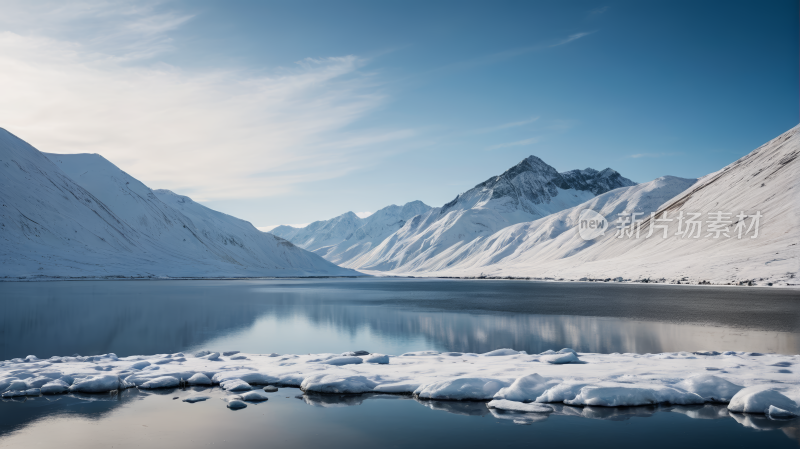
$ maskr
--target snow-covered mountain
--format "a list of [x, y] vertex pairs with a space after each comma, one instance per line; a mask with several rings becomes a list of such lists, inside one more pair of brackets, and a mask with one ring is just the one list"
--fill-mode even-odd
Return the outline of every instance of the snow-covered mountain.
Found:
[[290, 241], [300, 247], [313, 252], [336, 264], [341, 264], [369, 251], [389, 236], [405, 225], [406, 221], [432, 208], [419, 201], [413, 201], [402, 206], [392, 205], [386, 207], [365, 218], [360, 218], [352, 212], [348, 212], [332, 219], [314, 222], [303, 228], [296, 228], [289, 226], [280, 226], [269, 232]]
[[502, 174], [494, 177], [459, 195], [452, 201], [439, 208], [435, 208], [415, 217], [369, 252], [341, 262], [342, 266], [362, 270], [409, 272], [426, 272], [440, 266], [442, 260], [446, 260], [476, 240], [483, 239], [504, 228], [519, 223], [532, 221], [580, 204], [600, 194], [618, 188], [635, 185], [633, 181], [623, 177], [613, 170], [607, 169], [599, 172], [590, 168], [560, 173], [537, 157], [530, 156]]
[[[758, 284], [797, 285], [800, 267], [800, 124], [728, 166], [697, 181], [670, 177], [659, 178], [651, 182], [606, 193], [578, 206], [538, 220], [509, 227], [420, 266], [403, 266], [392, 273], [445, 276], [522, 276], [529, 277], [652, 280], [698, 283], [737, 284], [744, 282]], [[611, 225], [605, 234], [587, 242], [580, 237], [577, 228], [580, 211], [590, 209], [606, 217]], [[614, 222], [622, 212], [642, 212], [641, 235], [618, 238]], [[702, 228], [700, 233], [677, 235], [679, 225], [687, 232], [689, 213], [698, 213]], [[716, 212], [723, 212], [728, 236], [722, 234], [716, 239], [708, 226], [717, 220]], [[656, 212], [656, 219], [673, 219], [654, 223], [667, 226], [667, 238], [663, 238], [664, 229], [657, 229], [649, 239], [650, 212]], [[757, 214], [761, 215], [756, 239], [754, 221]], [[743, 235], [740, 239], [737, 228], [741, 223]], [[678, 220], [681, 211], [685, 213], [683, 223]], [[746, 218], [736, 217], [743, 212]]]
[[250, 223], [212, 210], [168, 191], [153, 191], [100, 156], [92, 154], [64, 155], [46, 155], [5, 130], [0, 129], [0, 254], [2, 258], [0, 278], [37, 277], [147, 277], [154, 276], [187, 277], [355, 275], [354, 271], [341, 268], [278, 237], [258, 231]]

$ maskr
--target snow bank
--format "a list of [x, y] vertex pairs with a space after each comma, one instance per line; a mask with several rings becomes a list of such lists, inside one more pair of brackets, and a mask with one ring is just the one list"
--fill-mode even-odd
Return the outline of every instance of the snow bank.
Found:
[[389, 364], [389, 356], [381, 354], [372, 354], [363, 358], [363, 361], [367, 363], [384, 364]]
[[205, 386], [212, 385], [212, 381], [203, 373], [196, 373], [190, 377], [186, 382], [190, 385], [194, 385]]
[[707, 402], [729, 402], [743, 387], [734, 384], [726, 380], [716, 376], [706, 374], [702, 374], [690, 377], [677, 384], [675, 386], [696, 394], [703, 398]]
[[422, 385], [414, 391], [414, 395], [420, 398], [428, 399], [449, 400], [490, 400], [500, 389], [508, 386], [510, 382], [503, 380], [488, 378], [457, 378], [448, 380], [436, 382], [430, 384]]
[[548, 363], [555, 364], [559, 364], [576, 363], [580, 361], [576, 354], [572, 352], [567, 352], [565, 353], [555, 354], [551, 355], [547, 355], [540, 357], [540, 360]]
[[492, 397], [496, 400], [505, 399], [512, 401], [523, 402], [533, 402], [549, 389], [559, 384], [561, 380], [545, 378], [538, 374], [534, 373], [529, 375], [523, 376], [515, 380], [510, 386], [501, 389]]
[[178, 387], [180, 383], [178, 378], [171, 376], [162, 376], [142, 383], [139, 387], [145, 389], [168, 388], [173, 388]]
[[564, 400], [564, 404], [575, 405], [612, 407], [649, 405], [663, 403], [684, 405], [704, 403], [704, 399], [697, 394], [671, 387], [658, 385], [635, 386], [623, 385], [605, 385], [599, 386], [592, 385], [582, 387], [575, 398]]
[[69, 391], [74, 393], [78, 392], [83, 393], [101, 393], [119, 389], [121, 385], [118, 375], [114, 374], [106, 374], [104, 375], [90, 376], [83, 378], [76, 379], [74, 383], [69, 387]]
[[[605, 414], [603, 407], [661, 404], [700, 407], [705, 403], [729, 403], [731, 412], [757, 413], [778, 419], [798, 414], [797, 400], [800, 395], [800, 377], [775, 368], [800, 363], [800, 356], [709, 351], [704, 355], [686, 352], [655, 354], [578, 354], [566, 348], [534, 355], [506, 349], [480, 354], [428, 351], [409, 352], [399, 356], [365, 353], [285, 355], [199, 353], [200, 357], [180, 354], [120, 357], [108, 355], [89, 357], [55, 357], [45, 360], [31, 357], [0, 361], [0, 393], [5, 397], [67, 393], [102, 393], [137, 386], [142, 389], [175, 388], [184, 381], [189, 385], [218, 385], [225, 391], [238, 393], [239, 401], [259, 400], [263, 392], [254, 385], [298, 386], [307, 393], [338, 394], [385, 393], [414, 395], [423, 401], [489, 401], [498, 414], [539, 410], [545, 402], [552, 408], [557, 406], [591, 415]], [[578, 359], [580, 363], [551, 363], [551, 357]], [[705, 368], [709, 366], [719, 367], [711, 376]], [[155, 364], [162, 359], [173, 362]]]
[[732, 412], [765, 414], [769, 412], [770, 407], [775, 407], [794, 414], [798, 414], [798, 405], [792, 400], [779, 392], [762, 385], [745, 388], [738, 392], [731, 400], [727, 408]]
[[308, 377], [301, 383], [300, 388], [304, 391], [323, 393], [339, 393], [350, 394], [363, 393], [373, 391], [378, 384], [368, 379], [364, 376], [357, 375], [351, 376], [345, 376], [334, 374], [319, 373]]

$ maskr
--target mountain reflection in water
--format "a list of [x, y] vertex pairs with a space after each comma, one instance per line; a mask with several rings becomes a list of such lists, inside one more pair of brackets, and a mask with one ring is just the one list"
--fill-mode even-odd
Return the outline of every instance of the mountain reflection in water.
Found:
[[120, 355], [167, 353], [200, 349], [235, 350], [257, 353], [305, 353], [342, 352], [357, 349], [393, 354], [424, 349], [480, 353], [504, 347], [535, 353], [569, 346], [581, 352], [625, 352], [648, 353], [712, 349], [794, 354], [800, 352], [800, 303], [793, 291], [762, 289], [541, 283], [520, 281], [487, 281], [362, 279], [319, 280], [201, 281], [137, 281], [0, 283], [0, 305], [4, 311], [0, 333], [0, 360], [16, 357], [114, 353]]

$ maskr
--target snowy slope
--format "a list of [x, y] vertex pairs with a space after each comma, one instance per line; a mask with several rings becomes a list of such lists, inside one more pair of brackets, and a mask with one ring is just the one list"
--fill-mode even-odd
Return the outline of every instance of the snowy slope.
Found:
[[353, 259], [341, 262], [342, 266], [358, 269], [401, 272], [423, 272], [442, 268], [442, 262], [477, 240], [483, 239], [504, 228], [519, 223], [532, 221], [572, 207], [610, 190], [636, 184], [610, 169], [599, 172], [592, 169], [576, 170], [562, 174], [535, 156], [530, 156], [501, 175], [494, 177], [459, 195], [451, 202], [415, 217], [369, 252]]
[[136, 277], [160, 276], [183, 277], [354, 275], [354, 271], [342, 269], [281, 239], [260, 232], [247, 222], [213, 211], [184, 198], [191, 205], [181, 208], [163, 201], [147, 187], [98, 155], [45, 155], [7, 131], [0, 129], [0, 228], [2, 232], [0, 239], [0, 278], [37, 277]]
[[537, 220], [509, 226], [487, 237], [481, 237], [447, 251], [442, 252], [415, 265], [407, 265], [392, 273], [417, 274], [454, 271], [494, 269], [493, 264], [502, 263], [511, 263], [518, 260], [532, 258], [540, 262], [561, 259], [591, 246], [595, 241], [584, 241], [577, 236], [574, 230], [577, 224], [580, 212], [585, 209], [591, 209], [609, 217], [624, 211], [634, 211], [648, 214], [695, 183], [696, 179], [686, 179], [668, 176], [645, 183], [613, 190], [600, 195], [578, 206], [552, 214]]
[[[701, 178], [696, 184], [688, 186], [689, 180], [667, 177], [637, 186], [608, 193], [568, 211], [544, 219], [507, 228], [462, 251], [463, 255], [451, 257], [456, 263], [426, 268], [425, 274], [464, 276], [518, 276], [574, 279], [587, 278], [615, 278], [677, 282], [732, 284], [753, 281], [757, 284], [796, 285], [800, 262], [800, 194], [798, 188], [800, 171], [800, 125], [790, 130], [721, 170]], [[662, 238], [660, 229], [654, 238], [643, 238], [651, 223], [648, 217], [642, 224], [643, 233], [640, 238], [616, 238], [615, 221], [621, 211], [649, 212], [657, 209], [659, 219], [665, 211], [673, 221], [668, 223], [668, 238]], [[606, 234], [588, 242], [579, 237], [576, 226], [577, 215], [586, 208], [598, 211], [608, 219], [610, 227]], [[699, 237], [676, 236], [679, 211], [699, 213], [703, 226]], [[758, 237], [752, 239], [753, 231], [739, 239], [735, 231], [737, 216], [742, 210], [748, 215], [762, 214]], [[731, 222], [727, 227], [731, 238], [708, 236], [708, 223], [718, 211], [731, 213]], [[750, 227], [753, 218], [745, 218], [743, 231]]]
[[431, 208], [420, 201], [413, 201], [402, 206], [392, 205], [386, 207], [363, 219], [358, 217], [352, 212], [348, 212], [332, 219], [314, 222], [303, 228], [296, 228], [289, 226], [280, 226], [269, 232], [290, 241], [300, 247], [313, 252], [336, 264], [340, 264], [348, 261], [369, 251], [389, 236], [404, 226], [406, 221], [417, 215], [427, 212]]

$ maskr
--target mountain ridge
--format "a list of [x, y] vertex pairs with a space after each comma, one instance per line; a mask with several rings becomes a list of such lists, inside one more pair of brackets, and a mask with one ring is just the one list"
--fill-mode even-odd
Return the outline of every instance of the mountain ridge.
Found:
[[42, 153], [6, 130], [0, 128], [0, 227], [3, 231], [0, 241], [0, 278], [11, 279], [28, 278], [234, 277], [355, 275], [359, 273], [336, 266], [277, 237], [262, 233], [247, 222], [184, 200], [188, 208], [181, 212], [160, 200], [155, 192], [98, 154], [59, 155]]

